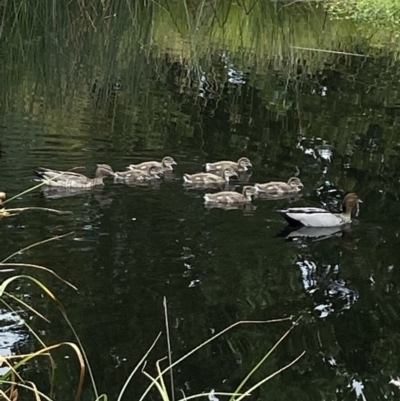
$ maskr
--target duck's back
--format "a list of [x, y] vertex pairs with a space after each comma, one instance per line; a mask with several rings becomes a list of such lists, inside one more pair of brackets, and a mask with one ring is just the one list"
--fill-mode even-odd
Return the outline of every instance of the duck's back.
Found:
[[132, 164], [128, 166], [129, 169], [136, 170], [146, 170], [150, 168], [151, 167], [162, 167], [162, 163], [157, 161], [147, 161], [137, 164]]
[[207, 163], [206, 166], [206, 171], [212, 171], [221, 170], [221, 171], [228, 168], [231, 168], [235, 170], [238, 168], [238, 164], [236, 162], [230, 161], [218, 161], [220, 162], [211, 163]]
[[188, 183], [223, 183], [224, 179], [221, 177], [215, 174], [209, 173], [198, 173], [194, 174], [184, 174], [183, 177], [185, 182]]

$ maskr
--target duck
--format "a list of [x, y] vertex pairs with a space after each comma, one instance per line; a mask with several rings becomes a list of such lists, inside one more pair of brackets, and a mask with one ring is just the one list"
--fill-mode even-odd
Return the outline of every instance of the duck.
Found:
[[6, 198], [6, 193], [2, 191], [0, 191], [0, 209], [3, 208], [4, 208], [3, 202]]
[[184, 184], [205, 184], [203, 185], [212, 184], [221, 184], [228, 183], [231, 177], [237, 177], [237, 173], [231, 168], [227, 168], [223, 170], [223, 177], [212, 173], [205, 173], [187, 174], [183, 174]]
[[277, 210], [278, 213], [285, 218], [290, 225], [312, 227], [339, 227], [351, 223], [352, 219], [351, 213], [362, 202], [356, 193], [349, 193], [344, 198], [342, 206], [342, 213], [335, 214], [321, 208], [309, 207], [303, 207], [289, 208], [285, 210]]
[[259, 193], [269, 194], [274, 195], [280, 195], [298, 193], [304, 186], [298, 177], [291, 177], [287, 183], [283, 182], [270, 182], [262, 184], [256, 183], [255, 186]]
[[250, 203], [252, 200], [252, 196], [257, 195], [257, 188], [253, 186], [244, 186], [242, 192], [243, 193], [239, 193], [234, 191], [226, 191], [210, 194], [208, 193], [204, 195], [204, 199], [206, 203], [213, 203], [236, 204], [241, 204]]
[[144, 182], [149, 181], [155, 179], [160, 179], [163, 175], [163, 168], [159, 166], [150, 165], [145, 169], [130, 169], [126, 171], [122, 172], [114, 172], [114, 182], [126, 181], [133, 182], [131, 181]]
[[211, 163], [206, 163], [205, 168], [207, 172], [211, 171], [215, 171], [220, 172], [226, 169], [227, 168], [231, 168], [238, 172], [248, 171], [249, 168], [252, 168], [252, 165], [249, 159], [245, 157], [241, 157], [237, 162], [229, 161], [222, 161]]
[[151, 161], [143, 162], [139, 164], [132, 164], [128, 166], [129, 171], [130, 170], [146, 170], [150, 167], [153, 166], [160, 167], [165, 171], [172, 171], [174, 165], [177, 165], [176, 161], [170, 156], [165, 156], [162, 160], [161, 162], [157, 161]]
[[96, 169], [94, 178], [89, 178], [82, 174], [70, 171], [62, 171], [44, 168], [39, 167], [39, 170], [35, 171], [36, 176], [44, 183], [49, 186], [68, 188], [74, 188], [89, 189], [98, 186], [104, 185], [103, 179], [108, 176], [114, 176], [114, 171], [108, 164], [98, 164]]

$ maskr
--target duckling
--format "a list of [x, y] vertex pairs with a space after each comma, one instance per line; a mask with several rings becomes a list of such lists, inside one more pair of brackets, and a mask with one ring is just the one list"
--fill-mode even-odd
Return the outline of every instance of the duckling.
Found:
[[233, 204], [237, 204], [250, 203], [253, 196], [257, 194], [257, 188], [252, 186], [243, 186], [242, 194], [234, 191], [225, 191], [212, 194], [205, 194], [204, 197], [206, 203], [218, 203]]
[[173, 169], [172, 165], [177, 165], [177, 164], [173, 158], [169, 156], [167, 156], [163, 158], [161, 162], [155, 161], [149, 161], [138, 164], [132, 164], [128, 166], [128, 169], [133, 170], [133, 169], [138, 170], [147, 170], [149, 167], [154, 166], [160, 167], [165, 171], [172, 171]]
[[44, 168], [34, 172], [42, 182], [49, 186], [69, 188], [76, 188], [89, 189], [100, 185], [104, 185], [103, 180], [106, 176], [114, 176], [114, 172], [110, 166], [106, 164], [98, 164], [95, 173], [95, 178], [89, 178], [82, 174], [70, 171], [61, 171]]
[[283, 182], [270, 182], [262, 184], [254, 184], [259, 193], [280, 195], [296, 193], [300, 191], [304, 186], [301, 182], [299, 178], [295, 177], [291, 177], [287, 183]]
[[289, 224], [293, 225], [311, 227], [336, 227], [351, 223], [351, 214], [353, 209], [357, 208], [359, 203], [362, 203], [361, 199], [354, 193], [350, 193], [344, 198], [342, 208], [343, 212], [338, 214], [334, 214], [322, 208], [308, 207], [303, 207], [291, 208], [284, 210], [277, 210], [277, 212], [285, 218]]
[[185, 174], [183, 176], [184, 184], [205, 184], [203, 185], [212, 184], [221, 184], [228, 183], [231, 177], [237, 177], [237, 173], [231, 168], [227, 168], [223, 170], [223, 177], [215, 174], [209, 173]]
[[245, 157], [243, 157], [238, 160], [238, 162], [228, 161], [221, 161], [213, 163], [206, 163], [205, 168], [206, 171], [215, 171], [220, 172], [226, 169], [227, 168], [233, 168], [236, 172], [240, 172], [247, 171], [250, 167], [251, 169], [252, 165], [249, 159]]
[[3, 202], [6, 198], [6, 193], [4, 192], [0, 192], [0, 209], [4, 208]]
[[135, 181], [138, 182], [146, 182], [155, 179], [160, 179], [163, 174], [164, 169], [160, 166], [149, 165], [146, 169], [132, 169], [122, 172], [115, 172], [114, 177], [114, 182], [122, 182], [120, 181], [131, 182]]

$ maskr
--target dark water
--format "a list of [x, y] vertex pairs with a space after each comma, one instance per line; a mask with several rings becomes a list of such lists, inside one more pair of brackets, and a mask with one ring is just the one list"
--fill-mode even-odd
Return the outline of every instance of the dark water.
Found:
[[[156, 188], [130, 187], [107, 181], [105, 187], [74, 196], [51, 199], [37, 190], [17, 198], [8, 207], [37, 206], [71, 211], [72, 215], [57, 215], [42, 211], [28, 211], [0, 221], [1, 259], [23, 247], [55, 235], [74, 232], [62, 240], [41, 245], [16, 256], [12, 261], [45, 265], [79, 288], [76, 292], [47, 273], [23, 269], [1, 274], [31, 273], [51, 289], [64, 306], [86, 350], [99, 390], [115, 399], [126, 378], [160, 331], [165, 332], [163, 298], [167, 298], [174, 361], [224, 327], [241, 320], [265, 320], [292, 316], [303, 319], [252, 379], [252, 384], [284, 366], [305, 350], [305, 356], [294, 366], [265, 384], [255, 395], [268, 400], [396, 399], [396, 389], [387, 383], [400, 373], [399, 302], [399, 215], [399, 148], [400, 110], [398, 101], [400, 68], [394, 58], [381, 54], [374, 58], [327, 56], [316, 66], [311, 52], [278, 61], [274, 54], [258, 62], [246, 50], [234, 52], [210, 45], [195, 68], [173, 46], [144, 48], [138, 43], [131, 49], [119, 27], [112, 25], [95, 31], [89, 30], [63, 43], [56, 35], [38, 36], [22, 49], [10, 41], [2, 54], [3, 89], [0, 102], [0, 189], [12, 196], [35, 184], [33, 170], [39, 166], [62, 169], [83, 165], [91, 176], [97, 163], [108, 163], [117, 171], [131, 163], [171, 155], [178, 161], [177, 169]], [[292, 324], [285, 322], [266, 325], [245, 325], [230, 332], [188, 359], [175, 370], [176, 389], [188, 395], [208, 390], [231, 391]], [[201, 190], [184, 190], [181, 175], [202, 170], [204, 162], [248, 156], [254, 165], [250, 183], [287, 179], [296, 173], [305, 185], [302, 197], [291, 200], [254, 200], [254, 210], [205, 210]], [[351, 228], [322, 240], [286, 240], [285, 223], [274, 210], [289, 205], [322, 205], [335, 209], [348, 191], [356, 191], [364, 202]], [[50, 325], [36, 317], [28, 319], [47, 345], [74, 339], [57, 308], [34, 284], [22, 280], [11, 288], [51, 320]], [[70, 400], [76, 389], [78, 364], [71, 350], [66, 347], [56, 351], [55, 393], [58, 399]], [[31, 351], [38, 346], [17, 319], [3, 314], [2, 353]], [[45, 360], [26, 368], [26, 374], [47, 389], [49, 364]], [[154, 362], [167, 354], [164, 335], [149, 358], [148, 371], [155, 375]], [[148, 383], [139, 371], [127, 391], [136, 398]], [[88, 379], [83, 399], [94, 399]], [[60, 30], [62, 39], [73, 34]], [[233, 183], [239, 191], [243, 182]]]

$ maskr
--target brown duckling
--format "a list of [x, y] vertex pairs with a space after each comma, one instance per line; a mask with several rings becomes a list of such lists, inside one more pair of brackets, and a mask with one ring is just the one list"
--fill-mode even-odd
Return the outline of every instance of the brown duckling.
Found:
[[115, 172], [114, 177], [114, 182], [122, 182], [120, 181], [129, 182], [134, 182], [132, 181], [140, 182], [144, 182], [156, 179], [162, 178], [164, 170], [161, 166], [150, 165], [145, 169], [130, 169], [126, 171], [122, 172]]
[[257, 194], [257, 188], [253, 186], [244, 186], [242, 192], [243, 193], [239, 193], [234, 191], [226, 191], [210, 194], [205, 194], [204, 199], [206, 203], [218, 203], [233, 204], [237, 204], [250, 203], [253, 196]]
[[231, 168], [235, 170], [236, 172], [240, 172], [247, 171], [250, 167], [251, 169], [252, 165], [249, 159], [245, 157], [241, 157], [237, 162], [229, 161], [221, 161], [213, 163], [206, 163], [205, 167], [206, 171], [222, 171], [226, 169], [227, 168]]
[[291, 177], [287, 183], [283, 182], [270, 182], [262, 184], [254, 184], [259, 193], [279, 195], [290, 194], [299, 192], [304, 186], [301, 182], [299, 178], [295, 177]]
[[171, 171], [173, 170], [173, 166], [177, 164], [173, 158], [169, 156], [167, 156], [163, 158], [161, 162], [155, 161], [151, 161], [143, 162], [139, 164], [132, 164], [128, 166], [128, 169], [143, 170], [147, 170], [152, 166], [160, 167], [165, 171]]
[[205, 184], [203, 185], [212, 184], [221, 184], [228, 183], [231, 177], [237, 177], [237, 173], [231, 168], [226, 168], [223, 172], [223, 177], [212, 173], [207, 173], [187, 174], [183, 174], [184, 184]]
[[3, 208], [4, 208], [3, 202], [6, 198], [6, 193], [1, 191], [0, 192], [0, 209]]

